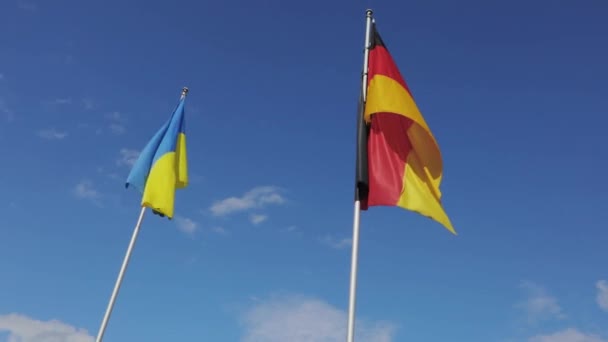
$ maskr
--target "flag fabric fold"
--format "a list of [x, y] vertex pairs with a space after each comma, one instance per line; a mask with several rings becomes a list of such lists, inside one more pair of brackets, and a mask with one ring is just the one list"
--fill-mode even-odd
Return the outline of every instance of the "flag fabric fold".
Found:
[[371, 206], [396, 206], [419, 213], [440, 223], [451, 232], [456, 234], [451, 222], [442, 205], [440, 187], [443, 171], [442, 159], [439, 147], [430, 129], [418, 108], [408, 87], [390, 53], [373, 23], [372, 29], [368, 71], [367, 92], [365, 103], [360, 99], [358, 120], [356, 182], [356, 197], [361, 203], [361, 209], [366, 210]]
[[183, 96], [170, 118], [157, 132], [143, 149], [131, 170], [126, 182], [126, 187], [132, 186], [142, 193], [141, 205], [152, 209], [154, 213], [172, 219], [174, 215], [175, 193], [176, 189], [185, 188], [188, 184], [188, 171], [186, 147], [185, 122], [185, 96]]

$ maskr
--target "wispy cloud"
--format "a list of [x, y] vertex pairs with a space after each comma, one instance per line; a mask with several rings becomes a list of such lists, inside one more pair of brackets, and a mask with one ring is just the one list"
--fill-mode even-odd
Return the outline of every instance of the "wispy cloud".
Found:
[[351, 246], [352, 242], [351, 238], [336, 238], [329, 235], [326, 235], [320, 239], [321, 242], [326, 245], [332, 248], [337, 249], [343, 249], [348, 247]]
[[122, 178], [119, 174], [112, 172], [111, 172], [107, 174], [108, 178], [109, 178], [115, 181], [124, 181], [123, 176]]
[[[243, 318], [245, 330], [241, 342], [309, 342], [313, 341], [326, 342], [343, 342], [346, 338], [346, 312], [318, 299], [299, 296], [285, 296], [264, 300], [256, 300], [256, 304], [246, 312]], [[395, 331], [395, 326], [387, 322], [371, 322], [363, 320], [359, 320], [355, 323], [357, 340], [363, 342], [393, 342]]]
[[108, 178], [114, 180], [112, 181], [117, 181], [124, 182], [124, 177], [115, 172], [109, 171], [105, 169], [102, 167], [98, 167], [96, 172], [103, 176], [108, 177]]
[[528, 339], [528, 342], [608, 342], [608, 340], [603, 338], [598, 335], [592, 334], [587, 334], [573, 328], [569, 328], [562, 331], [557, 332], [552, 334], [535, 336]]
[[211, 227], [211, 231], [217, 234], [224, 235], [228, 235], [229, 232], [224, 228], [220, 226], [216, 226], [212, 228]]
[[119, 153], [120, 153], [120, 157], [117, 161], [117, 165], [119, 166], [123, 166], [132, 167], [135, 163], [140, 153], [139, 151], [132, 149], [122, 148]]
[[105, 118], [110, 122], [109, 124], [109, 128], [111, 132], [117, 135], [124, 134], [126, 131], [126, 119], [123, 114], [117, 111], [116, 111], [105, 114]]
[[42, 321], [31, 318], [27, 316], [14, 313], [0, 316], [0, 332], [8, 332], [8, 341], [15, 342], [84, 342], [93, 342], [94, 338], [89, 334], [87, 330], [75, 327], [57, 320]]
[[279, 205], [285, 203], [285, 198], [280, 193], [280, 188], [273, 186], [260, 186], [252, 189], [240, 197], [231, 197], [215, 202], [210, 209], [213, 215], [217, 216], [221, 216], [252, 209], [258, 209], [272, 204]]
[[177, 216], [176, 219], [177, 228], [182, 232], [189, 235], [193, 235], [198, 229], [198, 224], [190, 218], [182, 217]]
[[48, 129], [44, 129], [37, 132], [37, 135], [41, 138], [48, 140], [61, 140], [67, 137], [68, 133], [66, 132], [59, 131], [54, 128], [50, 128]]
[[601, 280], [596, 283], [597, 291], [597, 296], [596, 298], [598, 306], [603, 310], [607, 312], [608, 312], [608, 281], [605, 280]]
[[15, 114], [13, 110], [9, 107], [4, 99], [0, 98], [0, 111], [8, 122], [12, 122], [14, 119], [15, 118]]
[[105, 116], [106, 119], [113, 121], [122, 122], [124, 121], [124, 117], [123, 116], [120, 112], [116, 111], [108, 113]]
[[59, 105], [65, 105], [70, 104], [72, 103], [72, 99], [68, 97], [69, 98], [57, 98], [52, 101], [52, 103]]
[[268, 216], [267, 215], [259, 214], [254, 214], [250, 215], [250, 222], [254, 224], [255, 225], [257, 225], [267, 220]]
[[300, 237], [304, 234], [303, 233], [297, 226], [293, 225], [282, 229], [281, 228], [281, 232], [288, 234], [293, 235]]
[[34, 3], [30, 1], [22, 0], [18, 0], [17, 4], [20, 9], [28, 11], [36, 11], [38, 8], [37, 4]]
[[83, 98], [82, 100], [82, 104], [85, 109], [87, 110], [91, 110], [95, 108], [95, 106], [94, 101], [90, 98]]
[[42, 101], [42, 105], [43, 105], [47, 107], [55, 107], [66, 106], [71, 105], [73, 101], [71, 97], [56, 97], [58, 98], [53, 98]]
[[527, 281], [521, 283], [520, 287], [526, 291], [527, 295], [527, 299], [517, 304], [516, 307], [522, 309], [526, 315], [527, 319], [529, 323], [535, 323], [542, 320], [555, 319], [562, 319], [566, 317], [556, 298], [548, 294], [545, 289], [538, 285]]
[[97, 200], [100, 198], [100, 194], [94, 187], [93, 183], [88, 180], [83, 180], [77, 184], [73, 189], [73, 193], [77, 198], [93, 200]]
[[109, 126], [111, 132], [117, 135], [123, 134], [126, 132], [126, 128], [125, 126], [121, 124], [114, 123]]

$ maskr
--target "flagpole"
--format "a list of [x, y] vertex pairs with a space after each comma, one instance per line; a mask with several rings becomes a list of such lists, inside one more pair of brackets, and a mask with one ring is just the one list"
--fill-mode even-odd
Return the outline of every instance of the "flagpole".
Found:
[[146, 207], [142, 207], [138, 220], [133, 232], [127, 251], [125, 256], [114, 288], [108, 305], [100, 328], [95, 342], [101, 342], [115, 302], [117, 296], [127, 267], [130, 259], [133, 248], [137, 239], [146, 209]]
[[[111, 296], [98, 333], [96, 338], [96, 342], [101, 342], [103, 338], [107, 325], [115, 303], [124, 275], [128, 266], [135, 243], [139, 234], [140, 228], [147, 208], [142, 206], [139, 217], [136, 224], [122, 264]], [[187, 87], [183, 87], [180, 100], [183, 100], [186, 96], [189, 90]]]
[[[357, 281], [358, 254], [359, 240], [360, 216], [360, 201], [357, 196], [354, 206], [353, 231], [352, 244], [351, 269], [349, 298], [348, 321], [347, 342], [354, 342], [355, 318], [356, 291]], [[366, 96], [368, 73], [368, 68], [371, 28], [373, 11], [369, 8], [366, 12], [366, 24], [365, 43], [363, 69], [362, 80], [362, 93], [363, 101], [365, 104]]]

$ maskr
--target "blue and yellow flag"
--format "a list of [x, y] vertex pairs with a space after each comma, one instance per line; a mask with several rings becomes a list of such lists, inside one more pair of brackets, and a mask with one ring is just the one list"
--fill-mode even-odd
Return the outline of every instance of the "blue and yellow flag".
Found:
[[172, 219], [174, 214], [175, 190], [181, 188], [185, 188], [188, 184], [188, 177], [184, 113], [185, 95], [185, 90], [177, 107], [170, 118], [151, 139], [140, 154], [127, 179], [126, 187], [132, 186], [143, 193], [141, 205], [152, 209], [155, 213]]

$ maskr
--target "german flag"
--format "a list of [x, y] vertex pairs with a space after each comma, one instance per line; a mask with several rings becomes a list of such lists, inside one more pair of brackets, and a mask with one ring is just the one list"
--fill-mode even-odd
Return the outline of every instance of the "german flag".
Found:
[[371, 206], [397, 206], [415, 212], [439, 222], [451, 232], [456, 233], [441, 203], [441, 193], [439, 189], [443, 171], [440, 149], [431, 131], [418, 108], [409, 89], [392, 57], [373, 23], [371, 35], [366, 102], [360, 97], [357, 141], [356, 197], [361, 203], [361, 209], [366, 210]]

